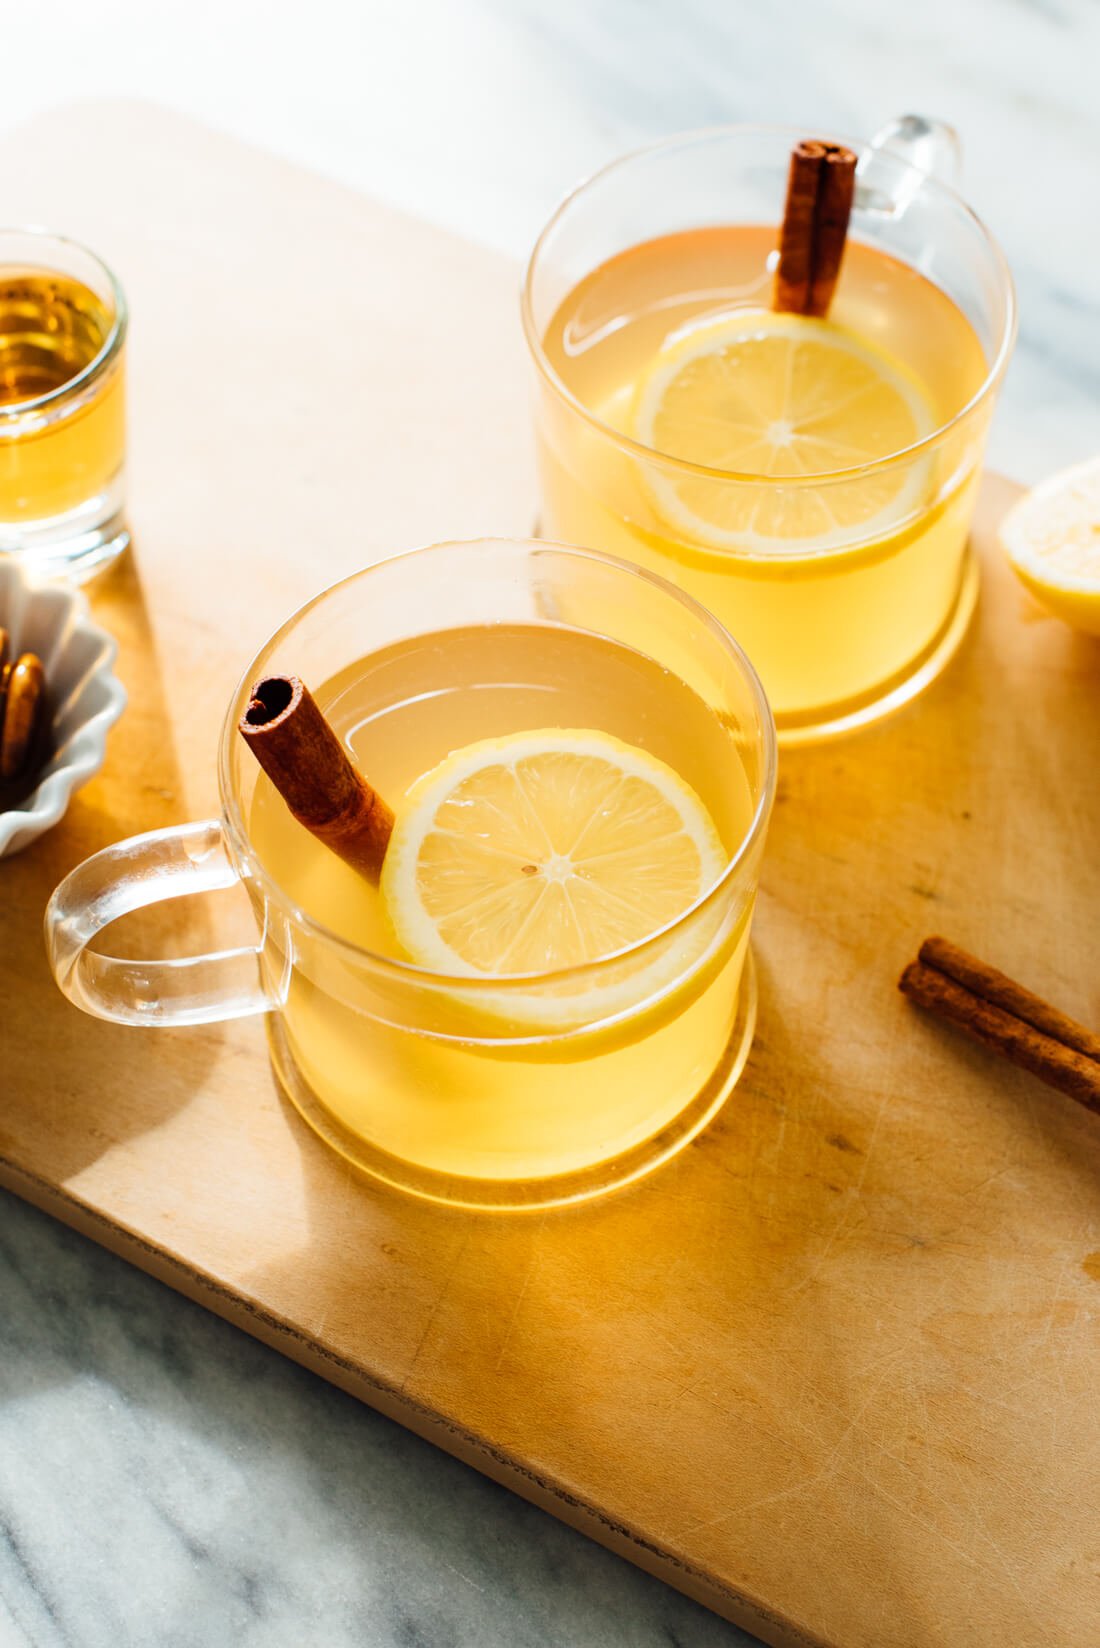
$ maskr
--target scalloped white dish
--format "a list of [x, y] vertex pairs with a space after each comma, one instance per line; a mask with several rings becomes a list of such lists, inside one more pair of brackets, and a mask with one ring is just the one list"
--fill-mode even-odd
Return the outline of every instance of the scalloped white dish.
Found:
[[100, 769], [105, 758], [107, 732], [121, 714], [128, 698], [124, 687], [112, 672], [118, 646], [112, 636], [89, 618], [87, 600], [78, 592], [59, 584], [37, 583], [16, 561], [0, 559], [0, 625], [9, 631], [14, 656], [24, 651], [35, 651], [44, 666], [52, 720], [52, 753], [33, 790], [17, 805], [0, 812], [0, 857], [20, 851], [61, 819], [74, 792]]

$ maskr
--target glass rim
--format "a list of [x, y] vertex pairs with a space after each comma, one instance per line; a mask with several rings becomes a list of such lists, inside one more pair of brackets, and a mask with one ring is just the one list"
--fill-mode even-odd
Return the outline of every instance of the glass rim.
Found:
[[[720, 897], [762, 836], [772, 809], [776, 787], [778, 750], [773, 713], [756, 670], [738, 642], [702, 604], [659, 575], [604, 553], [552, 541], [503, 537], [479, 537], [428, 544], [376, 561], [330, 584], [297, 608], [256, 652], [233, 689], [219, 739], [218, 778], [224, 826], [238, 859], [256, 875], [284, 916], [358, 965], [408, 984], [475, 995], [520, 997], [537, 987], [592, 980], [622, 962], [658, 948]], [[397, 563], [406, 563], [457, 549], [472, 550], [487, 544], [525, 553], [545, 552], [606, 566], [650, 584], [703, 625], [735, 665], [747, 685], [760, 722], [762, 750], [762, 782], [749, 825], [722, 870], [685, 911], [644, 938], [620, 950], [570, 968], [499, 976], [443, 973], [354, 943], [303, 910], [264, 866], [247, 829], [231, 777], [232, 752], [236, 749], [237, 708], [256, 677], [257, 668], [308, 614], [333, 595]]]
[[[530, 356], [549, 388], [598, 433], [637, 458], [652, 464], [654, 460], [683, 476], [719, 482], [799, 489], [857, 480], [909, 462], [939, 444], [950, 431], [972, 414], [994, 392], [1007, 366], [1019, 321], [1015, 287], [1007, 260], [997, 240], [959, 192], [945, 182], [890, 151], [883, 156], [959, 210], [977, 230], [992, 257], [1005, 297], [1005, 315], [999, 343], [980, 386], [958, 411], [916, 442], [861, 465], [788, 477], [769, 476], [759, 472], [719, 469], [676, 457], [638, 441], [607, 424], [571, 392], [549, 360], [534, 321], [532, 289], [540, 259], [549, 238], [578, 199], [611, 174], [655, 153], [746, 135], [787, 135], [793, 143], [805, 137], [804, 127], [773, 122], [730, 122], [683, 130], [618, 155], [578, 181], [559, 200], [534, 243], [523, 272], [520, 297], [521, 319]], [[828, 133], [826, 139], [848, 145], [860, 155], [868, 149], [868, 141], [840, 133]]]
[[[84, 242], [41, 225], [25, 224], [0, 224], [0, 241], [6, 236], [24, 237], [36, 244], [50, 243], [70, 248], [91, 260], [106, 278], [114, 308], [110, 331], [92, 360], [79, 372], [56, 388], [36, 396], [0, 407], [0, 418], [21, 418], [30, 412], [47, 410], [66, 401], [100, 375], [120, 351], [128, 326], [128, 308], [121, 283], [109, 265]], [[55, 273], [62, 273], [46, 261], [28, 261], [28, 268], [36, 268]]]

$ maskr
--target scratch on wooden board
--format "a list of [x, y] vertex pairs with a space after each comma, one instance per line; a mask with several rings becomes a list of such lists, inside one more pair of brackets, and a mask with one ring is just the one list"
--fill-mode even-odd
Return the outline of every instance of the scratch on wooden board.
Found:
[[1055, 1318], [1061, 1303], [1062, 1289], [1070, 1263], [1069, 1259], [1064, 1259], [1060, 1267], [1051, 1299], [1045, 1315], [1043, 1325], [1031, 1347], [1033, 1351], [1041, 1351], [1049, 1339]]
[[856, 1472], [879, 1498], [884, 1499], [973, 1568], [989, 1577], [997, 1585], [1001, 1585], [1007, 1575], [1019, 1594], [1028, 1618], [1035, 1624], [1039, 1622], [1026, 1596], [1021, 1590], [1012, 1572], [1012, 1565], [998, 1549], [1001, 1563], [995, 1567], [982, 1560], [964, 1545], [947, 1534], [943, 1528], [921, 1516], [903, 1501], [891, 1494], [856, 1465]]
[[467, 1235], [461, 1240], [454, 1259], [445, 1276], [438, 1294], [431, 1306], [423, 1329], [408, 1365], [397, 1387], [400, 1393], [404, 1393], [427, 1340], [433, 1324], [449, 1292], [451, 1284], [470, 1243], [471, 1237]]
[[960, 1191], [960, 1195], [965, 1198], [973, 1196], [1012, 1171], [1017, 1164], [1010, 1162], [991, 1172], [981, 1179], [973, 1184], [965, 1187]]
[[[796, 1296], [805, 1291], [818, 1279], [833, 1248], [840, 1237], [857, 1227], [851, 1222], [850, 1209], [844, 1209], [840, 1213], [811, 1270], [792, 1290], [792, 1295]], [[881, 1095], [858, 1174], [851, 1188], [851, 1200], [859, 1201], [888, 1101], [887, 1095]], [[862, 1222], [866, 1222], [867, 1215], [864, 1210]]]
[[[970, 1490], [968, 1483], [956, 1460], [946, 1456], [946, 1461], [953, 1472], [969, 1511], [974, 1532], [990, 1546], [1005, 1577], [1019, 1597], [1026, 1614], [1034, 1621], [1035, 1617], [1030, 1600], [1020, 1584], [1015, 1571], [1018, 1564], [1010, 1560], [992, 1535], [985, 1520], [980, 1503]], [[1002, 1475], [997, 1478], [1006, 1492], [1012, 1492], [1012, 1486]]]
[[[905, 1354], [909, 1347], [901, 1345], [884, 1355], [874, 1369], [874, 1379], [857, 1410], [849, 1416], [845, 1425], [820, 1467], [815, 1471], [784, 1488], [745, 1503], [726, 1508], [715, 1516], [690, 1522], [674, 1537], [686, 1537], [701, 1531], [713, 1529], [736, 1517], [751, 1515], [769, 1505], [807, 1493], [832, 1479], [840, 1469], [841, 1457], [851, 1437], [857, 1432], [864, 1437], [872, 1450], [880, 1456], [888, 1451], [860, 1424], [864, 1415], [876, 1399], [889, 1371]], [[802, 1427], [815, 1442], [822, 1438], [802, 1421]]]
[[674, 1340], [668, 1333], [661, 1319], [651, 1310], [645, 1309], [640, 1298], [634, 1297], [630, 1302], [637, 1318], [641, 1322], [645, 1322], [652, 1336], [661, 1339], [674, 1356], [681, 1359], [695, 1360], [694, 1356], [687, 1346]]
[[[340, 1212], [333, 1222], [338, 1228], [343, 1224], [345, 1216], [350, 1206], [357, 1200], [355, 1178], [351, 1164], [341, 1159], [342, 1175], [341, 1185], [343, 1190]], [[329, 1304], [326, 1298], [319, 1318], [311, 1330], [313, 1339], [321, 1342], [329, 1311]]]
[[538, 1265], [540, 1252], [539, 1239], [547, 1221], [543, 1215], [536, 1228], [532, 1253], [516, 1296], [515, 1302], [502, 1337], [497, 1358], [493, 1369], [498, 1372], [503, 1363], [506, 1351], [519, 1315], [523, 1300], [532, 1277]]

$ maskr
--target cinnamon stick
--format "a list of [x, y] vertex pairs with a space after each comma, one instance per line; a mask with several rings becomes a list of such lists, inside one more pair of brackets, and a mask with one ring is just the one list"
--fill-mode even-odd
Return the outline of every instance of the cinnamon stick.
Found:
[[1100, 1061], [1100, 1036], [1063, 1013], [998, 970], [941, 936], [933, 936], [924, 941], [919, 952], [919, 960], [954, 979], [961, 985], [1030, 1024], [1040, 1032], [1067, 1045], [1094, 1060]]
[[821, 317], [826, 316], [833, 297], [845, 248], [850, 217], [854, 197], [856, 157], [852, 151], [839, 145], [827, 145], [820, 168], [814, 231], [813, 275], [807, 313]]
[[935, 935], [922, 944], [917, 961], [905, 968], [898, 987], [914, 1001], [1095, 1112], [1100, 1114], [1100, 1037], [996, 969], [943, 938]]
[[775, 282], [774, 307], [781, 311], [804, 313], [810, 300], [813, 276], [814, 221], [820, 175], [826, 145], [816, 140], [804, 140], [793, 148], [790, 158], [786, 199], [780, 234], [780, 250]]
[[0, 626], [0, 783], [27, 778], [32, 771], [46, 762], [48, 738], [47, 688], [43, 664], [35, 653], [25, 652], [12, 661], [8, 633]]
[[843, 255], [854, 194], [856, 155], [846, 147], [818, 140], [803, 140], [792, 150], [773, 301], [776, 310], [820, 316], [826, 315], [834, 293]]
[[237, 728], [296, 819], [353, 868], [373, 882], [377, 882], [394, 823], [393, 812], [358, 771], [307, 688], [297, 676], [270, 676], [256, 682]]
[[4, 668], [4, 698], [0, 747], [0, 779], [7, 780], [20, 775], [27, 764], [35, 742], [44, 702], [45, 680], [42, 663], [35, 653], [23, 653], [14, 664]]

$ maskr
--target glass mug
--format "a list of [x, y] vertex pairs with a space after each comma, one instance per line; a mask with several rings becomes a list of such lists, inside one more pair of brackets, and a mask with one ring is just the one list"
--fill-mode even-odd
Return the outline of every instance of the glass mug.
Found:
[[121, 554], [131, 539], [123, 518], [125, 438], [124, 357], [128, 310], [117, 278], [91, 251], [72, 240], [37, 229], [0, 229], [0, 553], [15, 556], [46, 576], [64, 574], [78, 581], [87, 578]]
[[[886, 375], [901, 444], [886, 451], [852, 443], [852, 425], [871, 405], [839, 407], [827, 446], [814, 439], [780, 467], [773, 453], [795, 435], [813, 435], [822, 394], [821, 353], [802, 356], [801, 401], [788, 392], [773, 404], [756, 388], [753, 414], [767, 420], [769, 448], [735, 443], [745, 463], [687, 461], [683, 452], [722, 451], [741, 403], [731, 397], [709, 431], [698, 422], [690, 442], [668, 397], [670, 382], [685, 384], [693, 336], [731, 339], [749, 310], [769, 310], [790, 152], [804, 132], [777, 126], [728, 126], [681, 135], [619, 159], [578, 187], [557, 209], [531, 253], [522, 298], [523, 323], [535, 371], [535, 423], [542, 497], [541, 527], [547, 536], [593, 547], [657, 571], [693, 594], [736, 636], [760, 672], [784, 744], [849, 730], [886, 713], [921, 690], [945, 664], [964, 633], [977, 597], [977, 573], [966, 545], [989, 420], [1015, 334], [1015, 296], [1003, 253], [959, 195], [929, 172], [954, 170], [959, 146], [951, 128], [909, 115], [865, 145], [844, 139], [859, 157], [846, 257], [830, 315], [848, 341], [847, 365], [872, 358]], [[772, 316], [785, 338], [822, 330], [822, 322]], [[804, 424], [785, 418], [789, 405], [806, 410]]]
[[[161, 830], [111, 846], [77, 867], [54, 893], [46, 914], [47, 947], [59, 988], [87, 1013], [134, 1025], [182, 1025], [266, 1013], [273, 1064], [285, 1091], [316, 1132], [363, 1170], [405, 1190], [455, 1205], [519, 1208], [575, 1201], [641, 1176], [681, 1148], [718, 1111], [740, 1074], [754, 1033], [756, 995], [747, 939], [776, 774], [774, 725], [759, 680], [739, 647], [706, 611], [663, 580], [598, 554], [541, 543], [492, 540], [439, 545], [373, 565], [322, 593], [291, 618], [251, 661], [228, 709], [219, 749], [220, 819]], [[456, 747], [539, 727], [586, 727], [647, 749], [697, 791], [720, 832], [729, 861], [691, 907], [642, 942], [573, 969], [488, 977], [436, 972], [383, 945], [379, 895], [296, 824], [236, 731], [255, 679], [278, 673], [300, 673], [374, 787], [395, 800]], [[240, 883], [248, 890], [261, 940], [254, 947], [169, 961], [125, 961], [89, 948], [99, 931], [123, 913], [176, 896]]]

